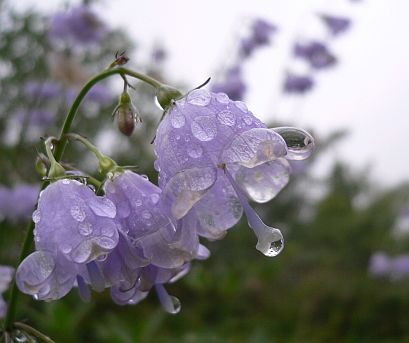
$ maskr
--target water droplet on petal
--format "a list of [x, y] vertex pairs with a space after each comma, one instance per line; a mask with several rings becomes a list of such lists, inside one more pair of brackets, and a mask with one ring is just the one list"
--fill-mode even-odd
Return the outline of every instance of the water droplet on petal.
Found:
[[253, 118], [250, 116], [246, 116], [243, 118], [243, 122], [244, 121], [246, 125], [251, 125], [253, 122]]
[[87, 222], [81, 222], [78, 226], [78, 230], [81, 235], [86, 236], [90, 235], [92, 233], [93, 229], [91, 223]]
[[234, 126], [236, 121], [235, 116], [230, 110], [223, 110], [217, 114], [217, 117], [220, 123], [224, 125], [230, 126]]
[[33, 212], [32, 216], [32, 219], [35, 224], [39, 223], [41, 219], [41, 214], [39, 209], [37, 209]]
[[217, 93], [216, 95], [216, 99], [219, 103], [224, 104], [228, 104], [229, 102], [229, 96], [228, 98], [227, 94], [223, 93]]
[[152, 214], [148, 211], [146, 210], [142, 212], [142, 218], [146, 219], [150, 219], [152, 216]]
[[248, 112], [248, 108], [247, 106], [244, 102], [240, 101], [235, 101], [234, 103], [238, 109], [239, 109], [243, 112]]
[[140, 199], [136, 199], [138, 200], [135, 200], [134, 204], [137, 208], [138, 207], [142, 205], [142, 201]]
[[187, 97], [187, 102], [190, 104], [200, 106], [205, 106], [209, 104], [211, 99], [211, 96], [209, 92], [203, 89], [197, 89], [190, 92]]
[[72, 250], [71, 246], [67, 244], [63, 244], [62, 246], [61, 244], [61, 251], [65, 254], [69, 254]]
[[77, 221], [80, 222], [84, 221], [86, 216], [84, 210], [79, 207], [80, 206], [75, 205], [71, 207], [70, 212], [71, 216]]
[[202, 156], [203, 150], [201, 146], [197, 144], [193, 143], [191, 144], [189, 144], [189, 146], [187, 148], [188, 155], [193, 158], [199, 158]]
[[313, 137], [309, 133], [304, 130], [298, 128], [292, 127], [279, 127], [272, 129], [276, 132], [283, 138], [286, 143], [288, 148], [288, 152], [286, 158], [292, 160], [303, 160], [309, 157], [313, 151], [315, 146]]
[[107, 237], [99, 237], [97, 241], [96, 242], [101, 248], [109, 250], [113, 249], [116, 245], [116, 242], [113, 240]]
[[67, 185], [70, 184], [70, 180], [68, 179], [64, 179], [63, 178], [62, 183]]
[[251, 168], [264, 163], [287, 155], [287, 147], [284, 140], [280, 135], [269, 129], [265, 128], [252, 128], [235, 136], [227, 147], [224, 148], [222, 155], [222, 161], [225, 163], [237, 163], [247, 167]]
[[185, 116], [176, 108], [175, 110], [170, 113], [170, 117], [171, 125], [175, 128], [180, 128], [184, 126], [186, 121]]
[[147, 180], [149, 180], [148, 176], [144, 174], [140, 176]]
[[89, 206], [94, 213], [94, 214], [98, 216], [111, 218], [115, 218], [116, 214], [116, 207], [113, 202], [109, 199], [104, 197], [96, 197], [89, 200], [88, 204]]
[[212, 140], [216, 137], [217, 133], [217, 126], [213, 116], [197, 116], [191, 124], [191, 130], [193, 134], [198, 140], [203, 141], [208, 141]]
[[151, 194], [150, 198], [152, 203], [155, 204], [157, 204], [158, 203], [160, 199], [160, 195], [157, 193], [153, 193], [155, 194]]
[[236, 181], [240, 186], [253, 201], [260, 203], [266, 203], [275, 197], [289, 182], [290, 168], [288, 161], [284, 158], [280, 158], [269, 162], [268, 162], [252, 168], [240, 167], [234, 175]]

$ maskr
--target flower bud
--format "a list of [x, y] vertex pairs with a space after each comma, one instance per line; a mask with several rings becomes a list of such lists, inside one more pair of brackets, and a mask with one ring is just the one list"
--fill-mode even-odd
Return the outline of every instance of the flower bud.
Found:
[[166, 110], [171, 104], [172, 100], [177, 100], [182, 97], [182, 95], [180, 91], [175, 88], [165, 85], [163, 85], [157, 89], [156, 93], [156, 97], [162, 109]]
[[38, 155], [35, 162], [35, 168], [38, 174], [43, 177], [47, 175], [48, 166], [49, 167], [46, 162], [47, 158], [45, 155], [41, 154]]
[[124, 135], [129, 136], [132, 134], [135, 127], [135, 122], [141, 121], [137, 113], [135, 106], [133, 105], [129, 95], [127, 92], [123, 92], [119, 99], [119, 103], [115, 110], [113, 115], [116, 116], [118, 128]]

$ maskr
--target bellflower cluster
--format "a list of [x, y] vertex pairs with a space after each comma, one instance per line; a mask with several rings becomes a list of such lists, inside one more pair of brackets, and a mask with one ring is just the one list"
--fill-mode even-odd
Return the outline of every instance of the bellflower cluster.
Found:
[[38, 196], [39, 189], [38, 185], [23, 184], [19, 184], [11, 188], [4, 186], [0, 186], [0, 219], [3, 218], [13, 221], [25, 220], [29, 218], [35, 206], [36, 201]]
[[7, 305], [2, 296], [3, 293], [7, 290], [12, 279], [14, 273], [14, 269], [10, 267], [6, 266], [1, 266], [0, 264], [0, 318], [3, 318], [5, 315], [7, 307]]
[[369, 272], [373, 275], [379, 277], [386, 277], [395, 280], [403, 279], [409, 277], [409, 254], [404, 254], [393, 257], [388, 256], [385, 252], [377, 252], [371, 256], [369, 264]]
[[309, 76], [296, 74], [292, 72], [287, 72], [283, 86], [283, 90], [285, 93], [292, 94], [301, 94], [305, 93], [309, 91], [313, 88], [314, 84], [314, 80]]
[[[276, 256], [283, 248], [283, 237], [280, 230], [267, 226], [249, 204], [248, 199], [264, 204], [275, 197], [288, 182], [290, 173], [289, 160], [302, 160], [310, 155], [314, 145], [312, 137], [304, 131], [294, 128], [269, 129], [249, 111], [243, 102], [230, 100], [226, 94], [197, 89], [171, 104], [158, 128], [155, 143], [156, 162], [155, 167], [159, 172], [159, 188], [145, 177], [119, 167], [109, 158], [110, 168], [102, 187], [103, 195], [98, 195], [86, 185], [75, 180], [66, 178], [55, 181], [39, 194], [38, 206], [32, 217], [35, 224], [34, 235], [36, 250], [22, 261], [16, 272], [16, 281], [20, 290], [40, 300], [56, 300], [66, 295], [73, 287], [77, 287], [84, 301], [90, 298], [90, 288], [99, 292], [109, 288], [114, 302], [122, 305], [135, 304], [145, 298], [151, 289], [155, 289], [163, 308], [170, 313], [177, 313], [180, 308], [180, 301], [167, 293], [164, 284], [173, 282], [188, 273], [191, 261], [205, 259], [210, 253], [200, 242], [199, 238], [220, 239], [238, 222], [244, 211], [248, 222], [258, 238], [257, 249], [267, 256]], [[106, 158], [92, 147], [102, 165], [106, 165]]]
[[27, 257], [19, 266], [16, 273], [17, 284], [20, 290], [40, 300], [56, 300], [66, 295], [74, 286], [78, 287], [81, 296], [85, 301], [90, 298], [89, 287], [99, 292], [110, 287], [113, 300], [120, 304], [134, 304], [146, 297], [150, 289], [155, 286], [164, 308], [170, 312], [178, 312], [177, 301], [168, 295], [162, 285], [187, 272], [188, 262], [193, 258], [204, 258], [208, 255], [206, 248], [200, 246], [194, 231], [185, 229], [191, 224], [188, 219], [177, 223], [169, 217], [161, 201], [161, 190], [146, 179], [129, 171], [116, 174], [104, 184], [105, 196], [97, 196], [89, 187], [75, 180], [63, 179], [53, 183], [40, 193], [37, 210], [33, 214], [36, 251]]
[[52, 41], [56, 40], [67, 41], [77, 44], [86, 45], [99, 42], [103, 39], [107, 32], [107, 30], [105, 26], [93, 11], [87, 5], [82, 5], [73, 8], [68, 12], [63, 12], [55, 14], [51, 19], [49, 25], [49, 37]]
[[256, 18], [252, 23], [249, 34], [248, 36], [243, 38], [240, 43], [240, 52], [243, 57], [249, 57], [256, 49], [264, 46], [269, 44], [272, 34], [277, 31], [277, 27], [273, 24], [261, 18]]
[[351, 27], [351, 20], [346, 17], [323, 13], [317, 15], [319, 19], [325, 26], [325, 30], [329, 33], [327, 40], [318, 40], [314, 38], [310, 38], [296, 41], [292, 48], [292, 54], [296, 59], [305, 61], [310, 72], [302, 74], [288, 70], [283, 82], [282, 89], [285, 94], [303, 95], [310, 91], [314, 85], [314, 74], [318, 71], [323, 70], [335, 66], [338, 62], [336, 57], [330, 50], [332, 40], [346, 32]]
[[242, 70], [240, 65], [229, 68], [226, 72], [226, 81], [219, 83], [215, 83], [212, 87], [212, 91], [216, 93], [222, 92], [227, 94], [231, 99], [239, 100], [243, 99], [247, 88], [245, 83], [243, 79]]
[[330, 67], [336, 64], [336, 58], [329, 50], [324, 43], [317, 41], [312, 41], [304, 43], [299, 42], [295, 44], [293, 52], [295, 57], [303, 59], [314, 69], [321, 69]]
[[239, 43], [238, 60], [226, 70], [222, 81], [213, 84], [211, 90], [216, 93], [221, 92], [225, 93], [233, 100], [243, 100], [247, 88], [243, 79], [242, 68], [243, 63], [258, 49], [269, 44], [272, 36], [277, 31], [277, 27], [271, 23], [261, 18], [257, 18], [252, 23], [250, 27], [250, 31], [248, 35], [241, 39]]
[[36, 101], [40, 102], [52, 100], [53, 98], [58, 97], [61, 91], [61, 86], [57, 83], [50, 81], [42, 82], [34, 81], [30, 81], [25, 85], [24, 90], [25, 95], [29, 101]]
[[287, 159], [303, 159], [309, 156], [313, 147], [313, 138], [303, 131], [303, 144], [288, 147], [284, 137], [289, 132], [293, 133], [298, 129], [286, 128], [278, 128], [277, 132], [268, 128], [248, 110], [243, 102], [230, 100], [225, 93], [214, 93], [200, 89], [190, 92], [186, 97], [175, 102], [158, 128], [155, 150], [157, 157], [155, 167], [159, 173], [159, 185], [163, 190], [165, 200], [169, 205], [172, 216], [176, 219], [181, 219], [187, 216], [194, 216], [197, 222], [197, 235], [211, 239], [218, 239], [224, 236], [227, 230], [236, 224], [244, 211], [250, 226], [258, 238], [257, 249], [270, 257], [279, 253], [283, 246], [283, 239], [279, 230], [266, 226], [248, 203], [247, 198], [260, 203], [267, 202], [276, 196], [287, 183], [289, 179], [290, 169]]
[[346, 32], [349, 29], [351, 25], [351, 20], [348, 18], [339, 16], [335, 16], [326, 14], [322, 14], [320, 17], [326, 26], [329, 32], [334, 36], [339, 35]]

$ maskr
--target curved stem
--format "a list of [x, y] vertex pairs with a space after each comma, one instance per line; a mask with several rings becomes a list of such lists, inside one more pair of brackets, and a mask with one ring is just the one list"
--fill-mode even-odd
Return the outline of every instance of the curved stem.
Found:
[[[125, 75], [135, 78], [147, 83], [153, 87], [158, 88], [163, 86], [163, 84], [156, 80], [148, 76], [129, 69], [120, 67], [105, 70], [91, 78], [84, 86], [79, 93], [73, 103], [66, 117], [62, 128], [60, 132], [58, 141], [56, 145], [54, 153], [55, 161], [59, 162], [63, 155], [67, 142], [66, 134], [70, 132], [72, 123], [80, 105], [87, 94], [95, 84], [113, 75], [118, 74], [122, 76]], [[16, 282], [14, 277], [13, 283], [11, 287], [7, 313], [4, 321], [5, 330], [11, 330], [13, 322], [15, 317], [17, 300], [19, 292], [18, 291]], [[18, 260], [18, 266], [22, 261], [29, 253], [31, 249], [34, 226], [34, 223], [31, 219], [27, 226], [27, 230]], [[48, 185], [49, 181], [45, 181], [42, 183], [41, 190], [42, 190]]]
[[80, 92], [72, 105], [66, 118], [60, 133], [59, 137], [59, 141], [56, 145], [55, 154], [54, 154], [57, 161], [60, 160], [64, 152], [67, 141], [65, 134], [69, 132], [73, 121], [78, 110], [79, 106], [91, 88], [98, 82], [115, 74], [123, 75], [127, 75], [145, 82], [155, 88], [158, 88], [162, 86], [162, 83], [146, 75], [130, 70], [126, 68], [115, 68], [106, 70], [98, 74], [88, 81], [85, 85]]
[[16, 328], [22, 330], [46, 343], [55, 343], [52, 339], [35, 329], [28, 325], [20, 322], [16, 322], [14, 325]]

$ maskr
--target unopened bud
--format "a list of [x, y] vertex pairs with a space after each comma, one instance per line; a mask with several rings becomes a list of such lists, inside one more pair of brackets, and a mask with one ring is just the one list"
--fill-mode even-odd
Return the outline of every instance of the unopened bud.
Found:
[[38, 174], [42, 177], [46, 176], [48, 168], [43, 158], [46, 158], [46, 156], [40, 157], [41, 156], [37, 156], [35, 163], [35, 168]]
[[123, 92], [120, 97], [118, 106], [116, 108], [113, 114], [116, 117], [118, 128], [124, 135], [129, 136], [132, 134], [135, 127], [136, 122], [141, 121], [140, 117], [138, 115], [135, 107], [132, 102], [128, 93], [127, 92]]
[[157, 89], [156, 93], [156, 97], [158, 102], [161, 106], [163, 110], [165, 110], [171, 105], [173, 100], [177, 100], [182, 97], [182, 93], [180, 91], [173, 87], [165, 85], [163, 85]]

